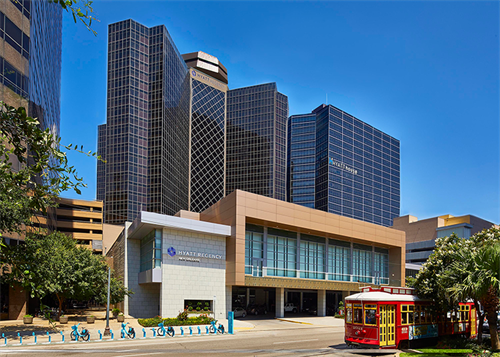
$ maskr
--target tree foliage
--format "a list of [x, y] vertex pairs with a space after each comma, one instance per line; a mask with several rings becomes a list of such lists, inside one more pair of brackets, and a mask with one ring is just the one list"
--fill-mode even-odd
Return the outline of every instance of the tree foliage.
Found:
[[87, 0], [49, 0], [49, 2], [55, 3], [60, 5], [61, 7], [72, 15], [75, 23], [79, 20], [85, 25], [87, 29], [95, 35], [97, 35], [96, 31], [91, 28], [92, 21], [98, 21], [92, 14], [94, 13], [92, 6], [93, 1]]
[[[37, 213], [45, 213], [48, 207], [56, 207], [56, 201], [62, 192], [72, 190], [80, 194], [82, 188], [87, 186], [78, 175], [75, 167], [69, 164], [66, 153], [60, 150], [60, 139], [52, 134], [48, 129], [42, 130], [37, 119], [28, 117], [24, 108], [15, 108], [0, 101], [0, 232], [19, 232], [29, 225], [32, 217]], [[96, 153], [88, 152], [83, 152], [83, 147], [76, 147], [69, 145], [62, 148], [78, 151], [90, 156], [101, 159]]]
[[[5, 263], [1, 269], [5, 272], [10, 270], [10, 274], [5, 274], [4, 278], [11, 284], [17, 284], [27, 289], [33, 297], [43, 298], [48, 295], [55, 295], [59, 302], [60, 312], [65, 299], [86, 300], [96, 297], [99, 302], [105, 302], [107, 293], [108, 266], [102, 256], [93, 255], [91, 251], [85, 248], [76, 246], [75, 242], [71, 237], [59, 232], [55, 232], [48, 235], [43, 235], [32, 233], [27, 235], [24, 244], [2, 248]], [[111, 300], [115, 303], [123, 301], [124, 297], [130, 293], [113, 274], [111, 281]]]
[[[418, 296], [433, 300], [439, 312], [445, 311], [456, 310], [459, 302], [473, 300], [478, 314], [479, 328], [479, 340], [482, 336], [482, 323], [485, 315], [489, 322], [492, 348], [494, 350], [500, 350], [500, 342], [496, 327], [500, 293], [500, 232], [498, 228], [493, 227], [475, 234], [469, 239], [458, 238], [454, 233], [449, 237], [436, 239], [436, 248], [417, 276], [413, 284]], [[484, 313], [480, 309], [480, 304], [484, 308]]]

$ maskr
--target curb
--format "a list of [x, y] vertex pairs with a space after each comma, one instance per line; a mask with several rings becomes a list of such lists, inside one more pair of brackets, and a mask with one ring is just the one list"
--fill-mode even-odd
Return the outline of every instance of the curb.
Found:
[[276, 318], [276, 319], [281, 321], [295, 323], [300, 324], [313, 325], [315, 324], [310, 323], [297, 321], [293, 320], [291, 320], [280, 318]]

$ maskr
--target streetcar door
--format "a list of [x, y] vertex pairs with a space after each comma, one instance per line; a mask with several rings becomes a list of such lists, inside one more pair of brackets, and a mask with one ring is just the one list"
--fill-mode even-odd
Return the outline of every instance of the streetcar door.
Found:
[[395, 345], [395, 317], [396, 305], [380, 305], [379, 316], [380, 314], [379, 323], [379, 338], [380, 346], [388, 346]]
[[476, 311], [475, 307], [471, 307], [470, 313], [471, 315], [470, 319], [471, 323], [471, 336], [475, 336], [477, 333], [477, 326], [476, 315]]

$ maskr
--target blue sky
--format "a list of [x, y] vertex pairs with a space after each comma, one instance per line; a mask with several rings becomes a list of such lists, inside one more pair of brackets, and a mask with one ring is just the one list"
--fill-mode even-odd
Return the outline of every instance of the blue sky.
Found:
[[[360, 2], [335, 1], [315, 2], [235, 2], [109, 1], [96, 1], [92, 4], [99, 22], [92, 25], [99, 35], [94, 36], [80, 24], [75, 24], [69, 14], [64, 14], [61, 131], [62, 142], [83, 145], [88, 150], [96, 150], [97, 126], [106, 122], [106, 78], [107, 24], [131, 18], [147, 26], [165, 24], [181, 54], [201, 50], [219, 58], [228, 70], [230, 89], [275, 81], [279, 91], [288, 96], [290, 114], [307, 113], [327, 101], [401, 141], [401, 215], [412, 214], [422, 219], [445, 214], [459, 215], [472, 214], [500, 224], [499, 25], [499, 2], [476, 1]], [[95, 199], [96, 183], [96, 160], [72, 153], [69, 158], [88, 185], [81, 196], [66, 192], [65, 197]]]

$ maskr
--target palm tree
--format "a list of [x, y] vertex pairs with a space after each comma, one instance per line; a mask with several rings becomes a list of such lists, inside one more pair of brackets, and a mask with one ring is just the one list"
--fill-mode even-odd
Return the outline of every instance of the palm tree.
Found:
[[480, 302], [484, 309], [488, 320], [491, 338], [491, 346], [493, 351], [500, 350], [500, 343], [497, 328], [497, 313], [499, 301], [500, 285], [500, 242], [492, 242], [488, 245], [484, 245], [478, 248], [470, 244], [469, 249], [462, 249], [459, 253], [459, 259], [452, 263], [450, 267], [443, 276], [443, 283], [449, 286], [450, 297], [459, 301], [464, 301], [468, 299], [472, 299]]

